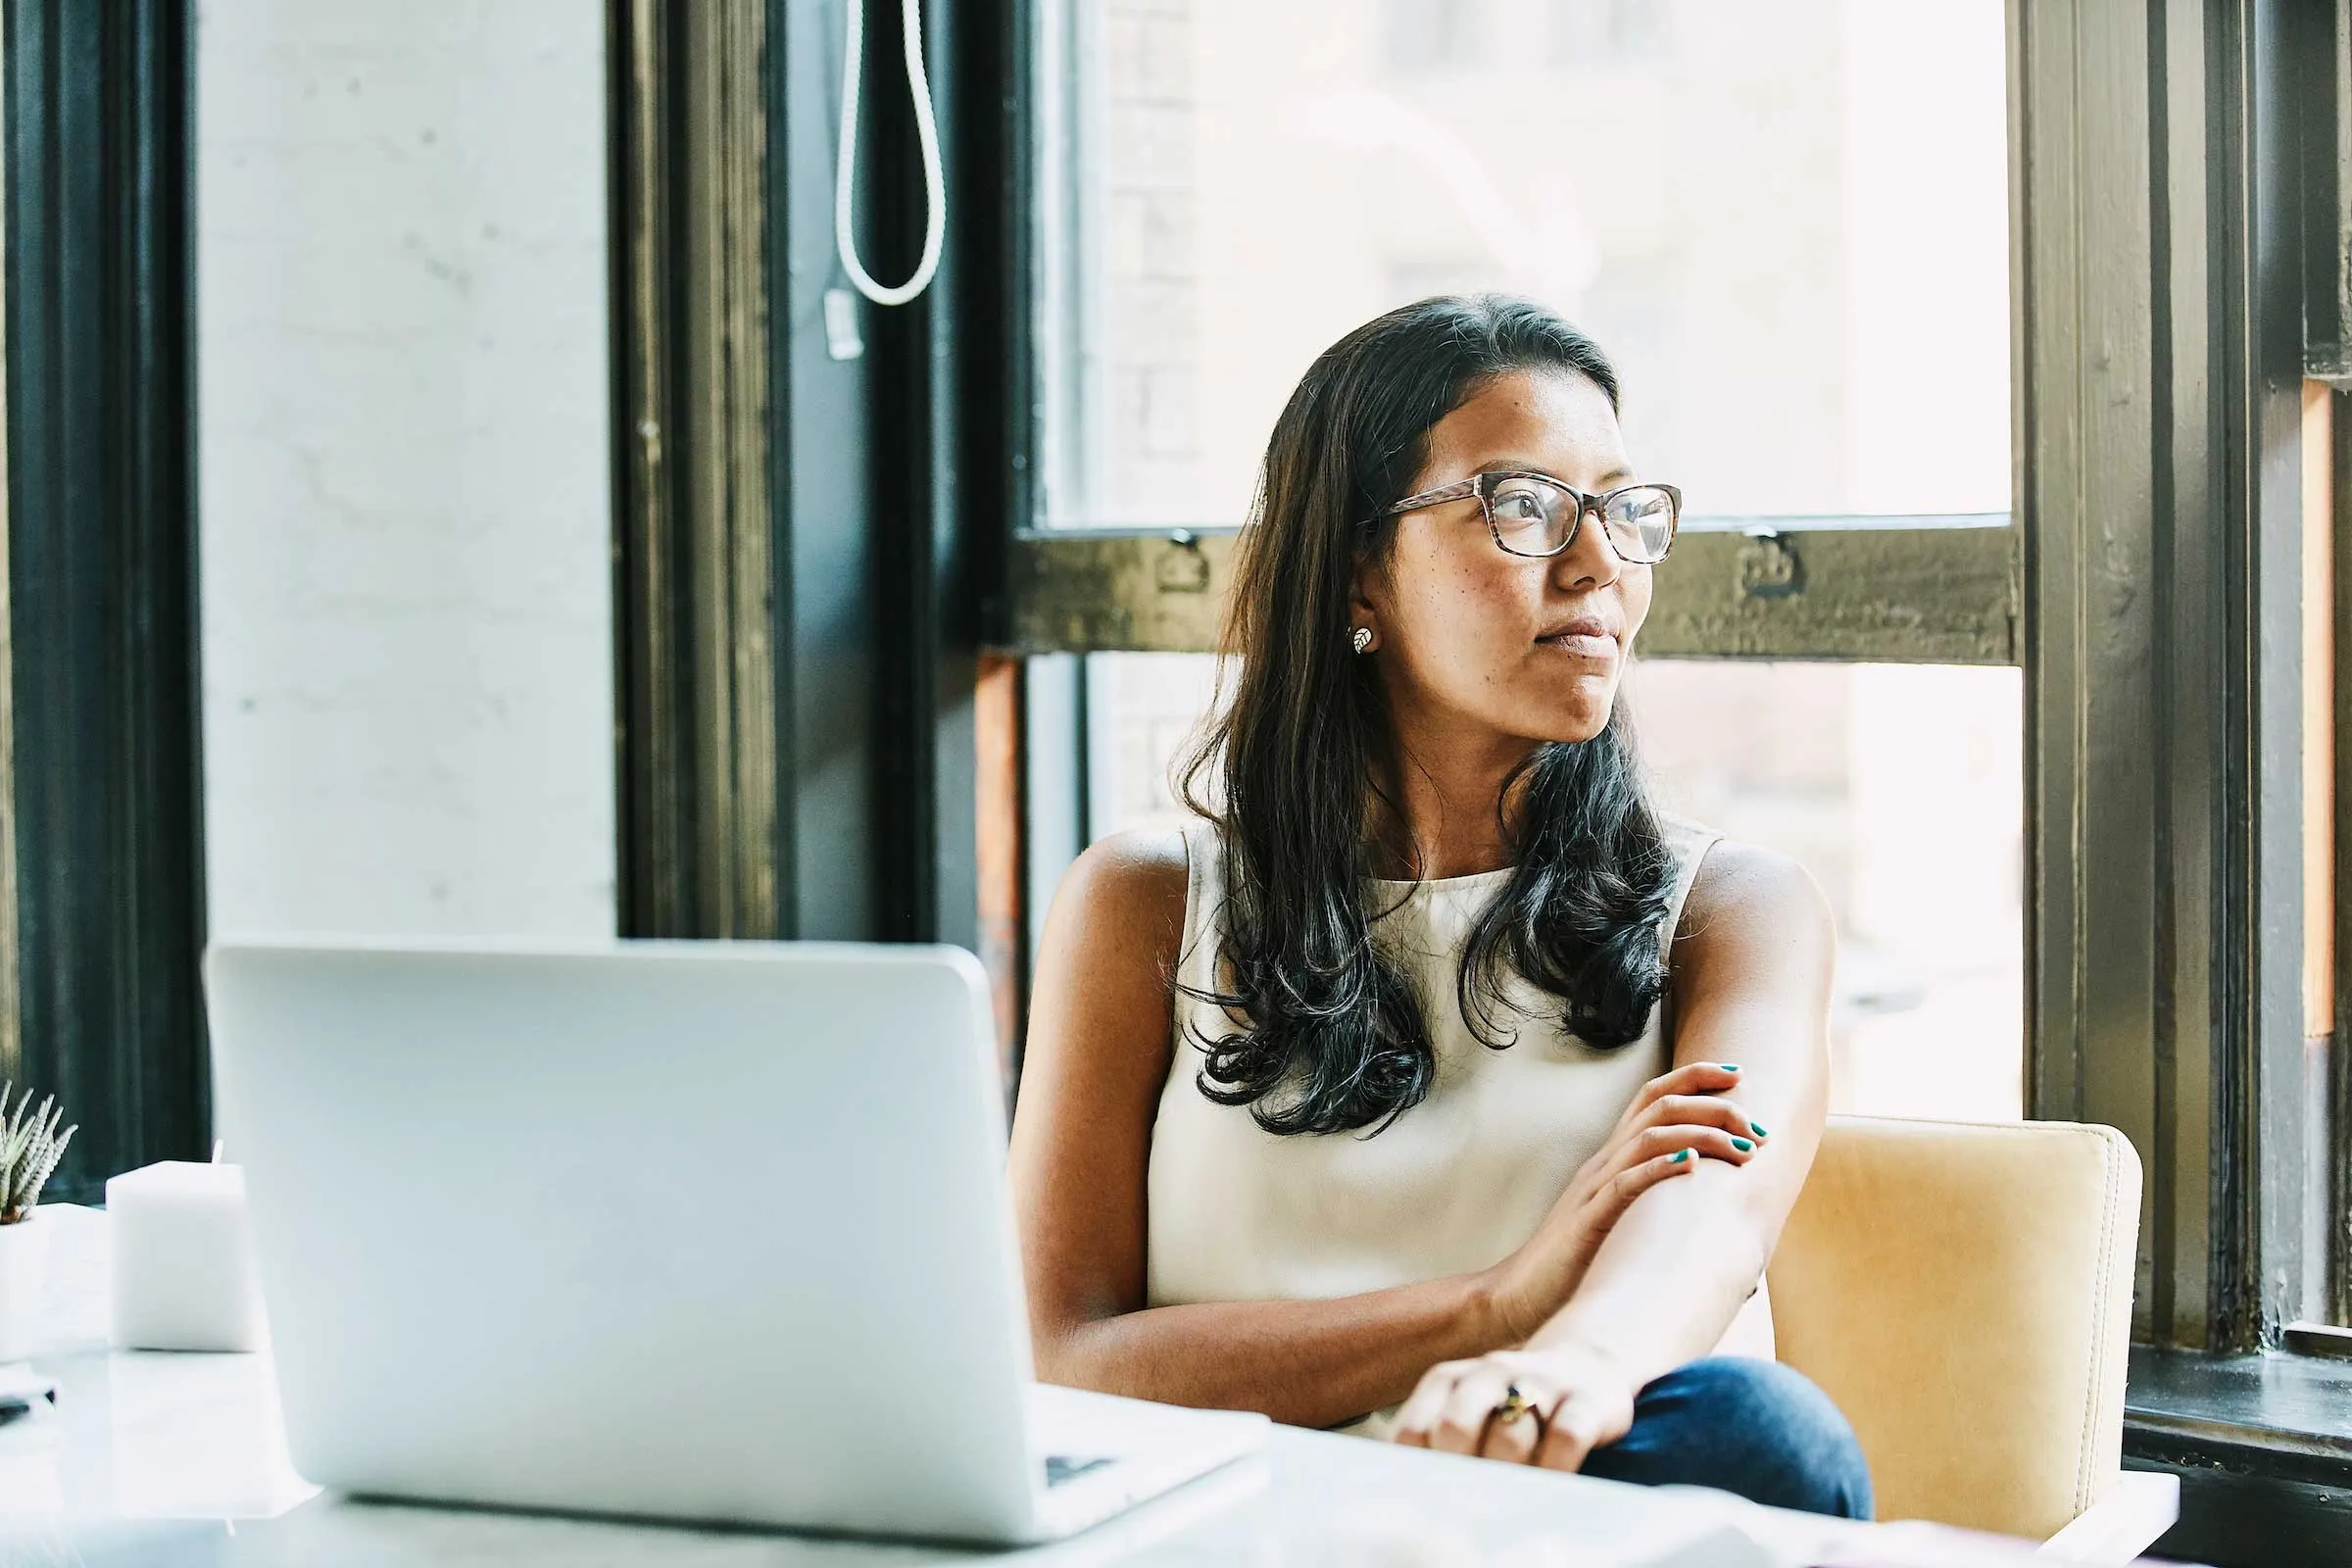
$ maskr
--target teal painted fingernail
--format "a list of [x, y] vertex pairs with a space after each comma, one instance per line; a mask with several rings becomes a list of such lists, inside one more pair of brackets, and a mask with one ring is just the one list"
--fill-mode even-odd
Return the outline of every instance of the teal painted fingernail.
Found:
[[1690, 1159], [1691, 1151], [1685, 1149], [1677, 1152], [1670, 1156], [1670, 1163], [1683, 1163]]
[[1726, 1062], [1720, 1062], [1716, 1064], [1720, 1070], [1729, 1073], [1737, 1073], [1741, 1070], [1737, 1064]]
[[1760, 1124], [1752, 1121], [1748, 1124], [1757, 1138], [1761, 1139], [1767, 1136], [1767, 1130]]
[[1744, 1153], [1752, 1151], [1755, 1146], [1750, 1140], [1735, 1136], [1731, 1140], [1733, 1146], [1737, 1151]]

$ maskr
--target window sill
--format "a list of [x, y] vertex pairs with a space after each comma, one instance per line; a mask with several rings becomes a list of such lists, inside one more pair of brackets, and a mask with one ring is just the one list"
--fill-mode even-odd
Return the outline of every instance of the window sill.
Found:
[[2131, 1351], [2124, 1439], [2126, 1467], [2172, 1472], [2182, 1480], [2180, 1523], [2158, 1544], [2157, 1552], [2220, 1564], [2337, 1563], [2352, 1560], [2352, 1362], [2278, 1353], [2220, 1356], [2135, 1348]]
[[2126, 1406], [2127, 1454], [2142, 1444], [2173, 1449], [2211, 1449], [2216, 1462], [2234, 1469], [2239, 1463], [2260, 1473], [2352, 1487], [2352, 1363], [2276, 1352], [2220, 1357], [2135, 1347], [2132, 1351]]

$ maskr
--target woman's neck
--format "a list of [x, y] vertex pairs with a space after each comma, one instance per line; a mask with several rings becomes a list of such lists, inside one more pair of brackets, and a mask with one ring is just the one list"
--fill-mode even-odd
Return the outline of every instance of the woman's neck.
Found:
[[1396, 761], [1383, 771], [1383, 800], [1375, 800], [1369, 846], [1373, 875], [1403, 880], [1435, 880], [1501, 869], [1513, 863], [1515, 853], [1503, 826], [1503, 817], [1516, 818], [1517, 800], [1506, 813], [1496, 810], [1502, 783], [1529, 754], [1530, 742], [1499, 740], [1488, 746], [1409, 746], [1399, 739]]

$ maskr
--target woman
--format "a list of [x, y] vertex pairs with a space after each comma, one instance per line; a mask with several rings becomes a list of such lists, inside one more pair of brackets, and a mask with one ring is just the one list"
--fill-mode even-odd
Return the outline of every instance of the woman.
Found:
[[1618, 425], [1616, 376], [1593, 344], [1539, 305], [1485, 297], [1433, 299], [1390, 313], [1347, 336], [1312, 365], [1272, 432], [1254, 523], [1241, 542], [1227, 640], [1239, 675], [1184, 777], [1200, 822], [1182, 834], [1119, 834], [1089, 849], [1063, 880], [1043, 937], [1012, 1153], [1039, 1374], [1053, 1383], [1387, 1435], [1401, 1443], [1630, 1480], [1713, 1485], [1780, 1505], [1867, 1517], [1870, 1483], [1848, 1426], [1813, 1385], [1772, 1362], [1761, 1273], [1808, 1170], [1825, 1116], [1832, 923], [1817, 888], [1793, 861], [1657, 817], [1645, 801], [1617, 691], [1681, 508], [1678, 492], [1637, 482]]

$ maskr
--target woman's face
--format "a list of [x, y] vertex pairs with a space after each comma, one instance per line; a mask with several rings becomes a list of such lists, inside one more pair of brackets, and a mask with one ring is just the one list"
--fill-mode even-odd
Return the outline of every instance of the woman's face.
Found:
[[[1595, 517], [1588, 514], [1569, 548], [1548, 560], [1511, 556], [1496, 546], [1476, 497], [1418, 510], [1398, 516], [1389, 558], [1360, 571], [1353, 624], [1369, 627], [1392, 716], [1400, 737], [1432, 741], [1581, 742], [1606, 726], [1634, 638], [1651, 603], [1651, 567], [1620, 561]], [[1599, 386], [1574, 371], [1531, 370], [1501, 374], [1432, 428], [1426, 465], [1406, 493], [1417, 493], [1493, 469], [1535, 469], [1594, 495], [1635, 479], [1613, 409]]]

